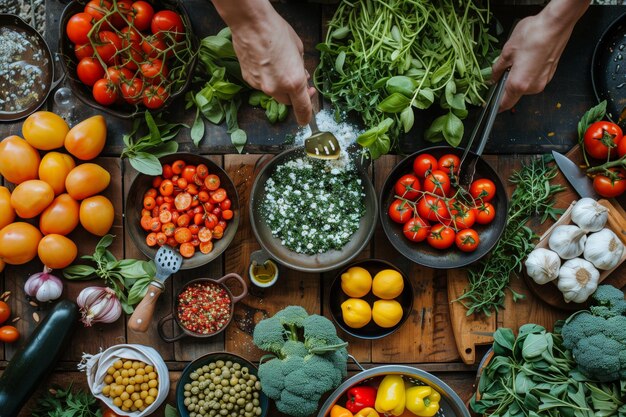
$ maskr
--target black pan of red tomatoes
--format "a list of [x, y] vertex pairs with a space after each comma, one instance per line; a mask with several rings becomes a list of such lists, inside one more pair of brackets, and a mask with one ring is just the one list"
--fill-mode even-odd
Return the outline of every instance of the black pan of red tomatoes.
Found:
[[505, 187], [497, 172], [483, 159], [470, 152], [465, 163], [469, 162], [471, 158], [478, 158], [473, 182], [466, 188], [459, 186], [459, 172], [460, 158], [464, 150], [444, 146], [425, 149], [408, 156], [395, 167], [386, 180], [380, 195], [380, 216], [384, 231], [392, 244], [399, 252], [412, 261], [423, 266], [440, 269], [458, 268], [471, 264], [484, 256], [495, 246], [506, 226], [508, 203]]

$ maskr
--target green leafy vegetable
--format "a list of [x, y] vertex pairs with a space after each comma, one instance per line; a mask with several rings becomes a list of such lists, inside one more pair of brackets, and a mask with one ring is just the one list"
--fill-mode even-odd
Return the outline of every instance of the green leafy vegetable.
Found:
[[583, 116], [580, 120], [578, 124], [578, 142], [583, 153], [583, 155], [586, 165], [589, 166], [589, 162], [586, 153], [584, 145], [584, 135], [589, 126], [594, 123], [601, 120], [605, 117], [606, 113], [606, 108], [607, 104], [606, 99], [597, 105], [588, 110]]
[[511, 274], [520, 272], [523, 265], [522, 261], [534, 248], [533, 240], [537, 238], [536, 234], [525, 224], [534, 217], [540, 215], [542, 224], [549, 218], [556, 220], [563, 210], [554, 208], [554, 195], [566, 189], [562, 186], [550, 184], [558, 172], [555, 166], [549, 164], [553, 158], [547, 155], [531, 161], [520, 170], [513, 173], [508, 180], [517, 186], [510, 199], [506, 225], [503, 235], [489, 256], [468, 270], [469, 284], [464, 293], [456, 301], [461, 302], [468, 308], [467, 315], [482, 313], [488, 315], [504, 305], [506, 289], [510, 290], [515, 301], [523, 297], [508, 287], [509, 282]]
[[101, 417], [102, 413], [97, 399], [90, 393], [80, 390], [72, 390], [71, 384], [65, 389], [59, 386], [55, 386], [40, 398], [38, 399], [35, 407], [31, 412], [31, 417]]
[[92, 262], [97, 266], [83, 265], [71, 265], [63, 270], [64, 277], [71, 280], [86, 280], [98, 278], [103, 279], [107, 285], [115, 291], [125, 313], [130, 314], [134, 311], [133, 306], [139, 303], [145, 295], [149, 285], [156, 273], [156, 266], [152, 260], [148, 261], [131, 259], [117, 260], [113, 254], [107, 249], [113, 242], [114, 235], [105, 235], [97, 244], [93, 255], [85, 255], [80, 258]]
[[179, 414], [176, 408], [173, 406], [169, 404], [168, 403], [165, 407], [164, 413], [165, 417], [179, 417]]

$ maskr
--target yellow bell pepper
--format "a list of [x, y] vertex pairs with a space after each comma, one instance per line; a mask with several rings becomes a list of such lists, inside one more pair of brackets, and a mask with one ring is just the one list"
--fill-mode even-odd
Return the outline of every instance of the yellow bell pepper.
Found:
[[362, 408], [359, 412], [354, 415], [354, 417], [379, 417], [379, 416], [378, 412], [374, 409], [370, 407]]
[[439, 393], [428, 386], [414, 386], [406, 389], [406, 408], [418, 417], [431, 417], [435, 415], [439, 409], [439, 402], [441, 398]]
[[345, 408], [338, 405], [334, 405], [331, 409], [330, 413], [330, 417], [353, 417], [353, 415], [350, 411]]
[[403, 378], [399, 375], [386, 375], [379, 386], [376, 399], [375, 406], [376, 411], [380, 413], [389, 414], [396, 416], [400, 416], [404, 412], [406, 400], [406, 393]]

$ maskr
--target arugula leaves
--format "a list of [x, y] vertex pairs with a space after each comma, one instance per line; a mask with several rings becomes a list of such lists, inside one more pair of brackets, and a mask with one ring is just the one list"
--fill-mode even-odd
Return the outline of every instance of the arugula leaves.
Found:
[[91, 393], [80, 390], [72, 390], [72, 383], [66, 389], [56, 385], [40, 398], [38, 399], [35, 407], [31, 412], [32, 417], [101, 417], [102, 415], [98, 401]]

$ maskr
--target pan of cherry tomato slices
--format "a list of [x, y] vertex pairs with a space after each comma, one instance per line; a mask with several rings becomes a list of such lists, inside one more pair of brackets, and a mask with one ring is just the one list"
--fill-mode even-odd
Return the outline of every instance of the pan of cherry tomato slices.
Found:
[[458, 171], [460, 158], [464, 150], [450, 147], [433, 147], [414, 153], [399, 163], [387, 178], [381, 191], [380, 202], [380, 214], [383, 228], [392, 245], [407, 258], [418, 264], [433, 268], [443, 269], [464, 267], [481, 258], [494, 247], [504, 230], [506, 223], [508, 204], [506, 192], [502, 181], [494, 169], [483, 159], [470, 152], [467, 157], [466, 164], [473, 158], [478, 158], [473, 182], [465, 189], [458, 185]]
[[189, 269], [203, 265], [218, 257], [228, 246], [235, 236], [239, 221], [239, 203], [236, 189], [232, 181], [221, 167], [203, 156], [183, 153], [177, 153], [160, 159], [163, 169], [162, 175], [154, 176], [140, 174], [133, 180], [128, 195], [125, 208], [126, 227], [134, 243], [147, 256], [153, 258], [161, 245], [168, 245], [179, 251], [183, 258], [181, 269]]
[[60, 52], [63, 57], [62, 61], [73, 91], [84, 103], [117, 116], [127, 118], [144, 109], [161, 109], [175, 97], [183, 93], [191, 78], [198, 43], [191, 33], [191, 23], [182, 1], [152, 0], [91, 0], [71, 2], [64, 10], [60, 24]]

